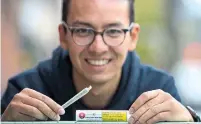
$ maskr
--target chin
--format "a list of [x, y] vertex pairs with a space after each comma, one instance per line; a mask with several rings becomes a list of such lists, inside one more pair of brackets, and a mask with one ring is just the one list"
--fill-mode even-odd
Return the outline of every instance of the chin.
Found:
[[86, 79], [90, 82], [94, 84], [104, 84], [112, 80], [114, 76], [110, 75], [104, 75], [106, 74], [102, 75], [95, 75], [91, 74], [89, 75], [85, 75]]

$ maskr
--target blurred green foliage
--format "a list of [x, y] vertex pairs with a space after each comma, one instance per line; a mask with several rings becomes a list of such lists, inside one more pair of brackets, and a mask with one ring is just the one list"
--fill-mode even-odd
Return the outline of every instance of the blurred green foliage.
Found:
[[161, 7], [162, 3], [160, 3], [164, 0], [136, 0], [135, 5], [135, 17], [136, 23], [140, 24], [141, 28], [140, 35], [138, 42], [138, 44], [136, 50], [140, 57], [142, 62], [154, 65], [157, 65], [157, 60], [155, 59], [156, 57], [154, 56], [157, 51], [149, 45], [149, 36], [148, 34], [151, 29], [160, 22], [162, 21]]

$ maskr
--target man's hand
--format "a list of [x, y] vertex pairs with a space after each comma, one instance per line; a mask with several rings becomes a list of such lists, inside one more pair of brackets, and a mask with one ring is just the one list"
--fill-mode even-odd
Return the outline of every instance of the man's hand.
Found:
[[42, 120], [46, 120], [49, 118], [53, 120], [60, 120], [60, 115], [64, 114], [65, 112], [63, 108], [51, 99], [48, 97], [36, 91], [31, 89], [25, 88], [20, 93], [16, 94], [6, 109], [2, 116], [1, 120], [4, 121], [27, 121]]
[[151, 124], [162, 121], [193, 121], [193, 119], [191, 115], [187, 109], [180, 103], [169, 94], [161, 90], [152, 90], [154, 91], [149, 91], [144, 93], [140, 95], [137, 99], [132, 105], [129, 110], [131, 116], [129, 120], [129, 124], [143, 124], [148, 123], [146, 124]]

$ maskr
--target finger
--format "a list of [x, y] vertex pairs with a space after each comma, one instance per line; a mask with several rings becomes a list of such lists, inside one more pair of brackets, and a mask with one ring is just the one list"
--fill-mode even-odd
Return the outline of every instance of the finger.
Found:
[[145, 123], [146, 122], [153, 117], [160, 113], [165, 112], [170, 112], [170, 107], [168, 106], [168, 102], [164, 102], [164, 103], [159, 104], [152, 107], [141, 116], [138, 120], [140, 123]]
[[37, 119], [28, 115], [26, 115], [18, 112], [16, 113], [12, 113], [13, 116], [12, 117], [8, 117], [6, 121], [33, 121], [37, 120]]
[[151, 99], [152, 99], [158, 96], [159, 92], [162, 92], [162, 90], [154, 90], [152, 91], [144, 92], [144, 93], [140, 95], [137, 99], [132, 105], [129, 110], [130, 114], [132, 114], [136, 111], [144, 104]]
[[27, 115], [25, 115], [21, 113], [20, 113], [16, 116], [16, 118], [17, 116], [16, 121], [33, 121], [37, 120], [37, 119]]
[[15, 106], [17, 111], [22, 114], [26, 115], [30, 117], [32, 117], [39, 120], [47, 120], [48, 119], [47, 116], [46, 116], [36, 108], [32, 106], [21, 103], [20, 104], [16, 104]]
[[36, 108], [41, 112], [48, 117], [53, 120], [58, 120], [56, 121], [60, 120], [60, 116], [56, 113], [50, 108], [49, 109], [49, 105], [48, 107], [44, 102], [34, 98], [24, 95], [22, 95], [23, 99], [22, 100], [23, 103], [34, 107]]
[[[170, 114], [171, 112], [171, 106], [172, 108], [171, 104], [172, 100], [167, 100], [169, 101], [166, 101], [153, 107], [147, 111], [146, 115], [143, 115], [142, 119], [143, 118], [148, 118], [146, 122], [150, 122], [150, 120], [152, 124], [154, 122], [165, 121], [171, 121], [172, 119], [172, 115]], [[147, 117], [144, 116], [149, 116]]]
[[164, 102], [165, 101], [165, 97], [164, 94], [159, 94], [158, 96], [148, 101], [138, 109], [135, 113], [131, 115], [133, 118], [134, 122], [136, 122], [139, 118], [140, 122], [146, 122], [147, 120], [146, 121], [147, 117], [149, 120], [148, 116], [151, 116], [146, 114], [158, 114], [154, 112], [156, 111], [152, 111], [155, 113], [146, 113], [149, 111], [153, 109], [154, 107], [152, 106], [155, 106]]
[[162, 122], [170, 120], [167, 118], [170, 116], [170, 112], [162, 112], [160, 113], [159, 113], [153, 117], [148, 120], [147, 123], [148, 124], [154, 124], [158, 122]]
[[62, 115], [66, 112], [65, 111], [62, 106], [61, 106], [54, 101], [52, 99], [45, 95], [36, 91], [31, 89], [26, 88], [23, 90], [23, 94], [24, 93], [30, 96], [31, 97], [32, 97], [41, 101], [42, 101], [49, 106], [52, 110], [60, 115]]

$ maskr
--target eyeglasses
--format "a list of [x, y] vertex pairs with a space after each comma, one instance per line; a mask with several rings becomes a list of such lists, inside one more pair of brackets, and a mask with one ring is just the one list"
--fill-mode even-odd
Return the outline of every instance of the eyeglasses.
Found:
[[80, 46], [84, 46], [87, 45], [92, 44], [96, 36], [96, 35], [100, 34], [102, 36], [104, 43], [108, 45], [109, 46], [117, 46], [121, 45], [124, 41], [126, 36], [126, 33], [131, 31], [134, 26], [134, 23], [131, 23], [128, 29], [114, 28], [108, 28], [102, 31], [103, 32], [98, 32], [91, 28], [77, 27], [69, 27], [67, 23], [63, 22], [63, 24], [71, 33], [72, 38], [74, 43]]

